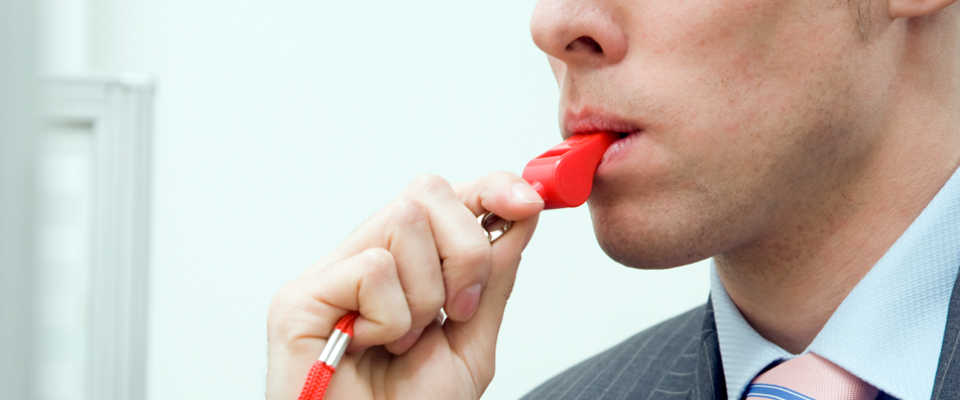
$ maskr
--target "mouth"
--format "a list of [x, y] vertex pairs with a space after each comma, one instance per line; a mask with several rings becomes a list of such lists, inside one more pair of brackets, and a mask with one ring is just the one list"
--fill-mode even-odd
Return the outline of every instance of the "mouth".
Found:
[[577, 112], [568, 109], [563, 118], [563, 133], [564, 139], [577, 134], [581, 134], [601, 132], [617, 132], [620, 137], [605, 152], [598, 168], [598, 174], [603, 174], [614, 167], [618, 160], [624, 158], [637, 141], [643, 129], [639, 126], [613, 114], [598, 111], [588, 108], [584, 108]]
[[619, 133], [621, 139], [625, 138], [633, 134], [641, 132], [641, 128], [617, 116], [589, 110], [585, 110], [578, 112], [573, 112], [568, 110], [564, 116], [563, 127], [563, 137], [566, 139], [573, 135], [580, 134], [602, 132], [615, 132]]

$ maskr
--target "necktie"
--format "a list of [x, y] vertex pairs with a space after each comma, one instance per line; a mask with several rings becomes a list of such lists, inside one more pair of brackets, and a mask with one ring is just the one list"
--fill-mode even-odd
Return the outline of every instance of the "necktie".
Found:
[[813, 353], [808, 353], [778, 365], [755, 378], [747, 389], [746, 400], [764, 400], [769, 399], [788, 400], [874, 400], [878, 394], [878, 390], [835, 364]]

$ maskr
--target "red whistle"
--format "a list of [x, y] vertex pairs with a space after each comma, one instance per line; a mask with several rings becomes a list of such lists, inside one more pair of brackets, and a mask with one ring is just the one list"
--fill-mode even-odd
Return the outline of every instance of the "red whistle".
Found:
[[617, 133], [602, 132], [598, 133], [575, 135], [528, 162], [521, 176], [532, 185], [545, 202], [545, 209], [551, 209], [580, 206], [587, 200], [591, 191], [594, 174], [607, 148], [621, 136]]

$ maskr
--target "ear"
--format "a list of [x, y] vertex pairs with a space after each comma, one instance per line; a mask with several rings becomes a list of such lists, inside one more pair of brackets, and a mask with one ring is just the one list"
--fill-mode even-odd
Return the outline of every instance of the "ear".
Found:
[[896, 19], [902, 17], [916, 17], [928, 15], [935, 13], [953, 4], [957, 0], [888, 0], [888, 12], [891, 19]]

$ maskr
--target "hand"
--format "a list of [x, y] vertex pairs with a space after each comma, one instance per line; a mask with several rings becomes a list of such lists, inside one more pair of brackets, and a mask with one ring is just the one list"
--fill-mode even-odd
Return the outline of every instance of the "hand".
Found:
[[[394, 200], [363, 224], [333, 251], [279, 291], [271, 303], [268, 318], [269, 359], [266, 397], [271, 400], [296, 400], [308, 374], [337, 321], [351, 309], [361, 313], [354, 326], [355, 335], [328, 388], [325, 399], [478, 399], [493, 379], [496, 341], [506, 302], [512, 290], [521, 253], [532, 234], [544, 202], [522, 178], [508, 173], [493, 173], [471, 183], [452, 186], [441, 178], [426, 175], [418, 177]], [[509, 232], [491, 245], [476, 218], [488, 210], [514, 222]], [[438, 318], [442, 306], [448, 317], [442, 326]]]

